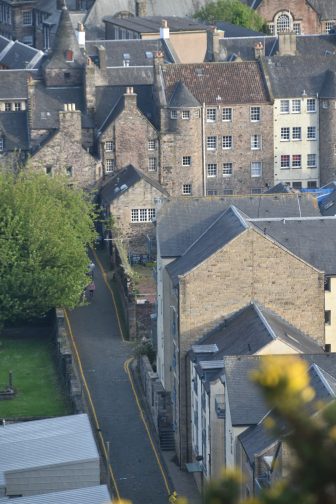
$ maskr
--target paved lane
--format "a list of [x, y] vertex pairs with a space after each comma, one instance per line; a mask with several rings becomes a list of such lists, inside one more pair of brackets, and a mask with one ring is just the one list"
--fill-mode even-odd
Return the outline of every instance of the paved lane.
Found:
[[104, 440], [110, 442], [110, 460], [116, 483], [121, 497], [132, 500], [133, 504], [168, 504], [168, 490], [161, 471], [156, 459], [138, 409], [130, 382], [124, 368], [124, 363], [131, 355], [131, 345], [122, 339], [111, 295], [97, 266], [95, 272], [96, 291], [93, 299], [88, 306], [81, 307], [69, 313], [69, 317], [72, 331], [79, 353], [85, 377], [90, 391], [100, 427]]

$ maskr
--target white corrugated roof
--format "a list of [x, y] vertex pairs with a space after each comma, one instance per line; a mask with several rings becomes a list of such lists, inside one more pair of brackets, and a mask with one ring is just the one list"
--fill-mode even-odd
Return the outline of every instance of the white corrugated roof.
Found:
[[86, 414], [75, 415], [13, 424], [8, 424], [4, 427], [0, 427], [0, 486], [4, 480], [5, 472], [52, 465], [99, 459], [99, 456], [92, 432], [89, 420]]
[[[15, 498], [11, 498], [10, 501], [13, 504], [65, 504], [111, 504], [111, 499], [106, 485], [101, 485], [99, 486], [89, 487], [73, 490], [37, 495]], [[3, 503], [9, 502], [9, 499], [0, 499], [0, 504]]]

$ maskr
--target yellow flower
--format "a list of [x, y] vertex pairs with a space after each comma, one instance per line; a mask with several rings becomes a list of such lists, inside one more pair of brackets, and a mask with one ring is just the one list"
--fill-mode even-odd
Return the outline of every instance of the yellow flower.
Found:
[[333, 426], [329, 431], [329, 437], [334, 441], [336, 441], [336, 426]]
[[261, 360], [260, 369], [252, 373], [252, 379], [259, 384], [265, 389], [274, 389], [280, 386], [285, 391], [292, 393], [299, 393], [307, 387], [309, 382], [307, 369], [307, 365], [303, 360], [293, 356], [267, 356]]

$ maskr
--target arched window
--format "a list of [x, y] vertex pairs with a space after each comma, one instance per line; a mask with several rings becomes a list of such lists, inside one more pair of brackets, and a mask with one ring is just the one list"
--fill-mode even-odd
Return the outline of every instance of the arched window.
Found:
[[291, 18], [289, 14], [286, 13], [282, 13], [278, 16], [277, 21], [277, 33], [285, 32], [290, 31], [291, 27]]

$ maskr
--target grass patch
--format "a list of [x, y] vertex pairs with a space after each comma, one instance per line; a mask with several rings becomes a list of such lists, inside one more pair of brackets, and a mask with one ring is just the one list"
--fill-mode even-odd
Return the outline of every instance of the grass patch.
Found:
[[13, 385], [17, 392], [14, 399], [0, 401], [0, 418], [44, 417], [55, 416], [60, 416], [72, 413], [70, 402], [61, 385], [53, 357], [53, 347], [51, 338], [44, 336], [26, 337], [8, 336], [0, 335], [0, 390], [8, 384], [8, 372], [13, 371]]

